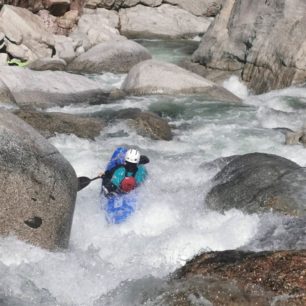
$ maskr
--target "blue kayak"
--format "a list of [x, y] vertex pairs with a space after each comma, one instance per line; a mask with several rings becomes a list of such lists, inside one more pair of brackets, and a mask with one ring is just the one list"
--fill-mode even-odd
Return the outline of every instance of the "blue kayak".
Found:
[[131, 192], [127, 194], [121, 194], [112, 196], [107, 198], [103, 208], [104, 208], [106, 219], [108, 223], [115, 224], [119, 224], [125, 221], [130, 216], [135, 212], [136, 206], [136, 194], [135, 192]]
[[[106, 218], [107, 222], [113, 224], [118, 224], [124, 222], [129, 216], [133, 214], [136, 208], [136, 198], [137, 196], [135, 191], [132, 191], [126, 194], [122, 193], [123, 194], [116, 194], [103, 199], [102, 203]], [[115, 167], [119, 165], [123, 165], [125, 161], [125, 156], [127, 149], [124, 147], [118, 147], [114, 152], [111, 157], [111, 158], [106, 167], [105, 172], [111, 170]], [[102, 191], [100, 196], [104, 198]]]

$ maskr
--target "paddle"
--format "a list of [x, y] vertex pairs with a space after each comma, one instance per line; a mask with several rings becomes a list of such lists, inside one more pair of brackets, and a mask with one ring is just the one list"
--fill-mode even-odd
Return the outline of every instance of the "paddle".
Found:
[[[102, 178], [102, 176], [98, 176], [94, 178], [91, 179], [87, 177], [81, 176], [83, 177], [78, 177], [78, 191], [82, 190], [84, 188], [90, 184], [93, 181], [97, 179]], [[146, 164], [150, 162], [149, 158], [146, 156], [141, 154], [139, 164]]]
[[97, 179], [101, 178], [103, 177], [98, 176], [94, 178], [91, 179], [87, 177], [82, 176], [84, 177], [78, 177], [78, 191], [80, 191], [81, 190], [87, 186], [93, 181]]

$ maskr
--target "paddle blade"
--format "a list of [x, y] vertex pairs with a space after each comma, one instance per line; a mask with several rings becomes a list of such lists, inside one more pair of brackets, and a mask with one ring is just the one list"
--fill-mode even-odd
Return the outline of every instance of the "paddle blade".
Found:
[[90, 178], [86, 177], [78, 177], [78, 191], [82, 190], [84, 188], [90, 184], [91, 180]]
[[144, 155], [141, 155], [140, 158], [139, 164], [146, 164], [150, 162], [148, 161], [150, 161], [148, 157]]

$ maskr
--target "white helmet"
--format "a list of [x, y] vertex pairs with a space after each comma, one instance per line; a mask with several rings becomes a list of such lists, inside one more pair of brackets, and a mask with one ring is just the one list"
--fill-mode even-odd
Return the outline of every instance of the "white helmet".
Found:
[[125, 157], [125, 161], [128, 162], [138, 164], [140, 160], [140, 152], [135, 149], [129, 149], [126, 153]]

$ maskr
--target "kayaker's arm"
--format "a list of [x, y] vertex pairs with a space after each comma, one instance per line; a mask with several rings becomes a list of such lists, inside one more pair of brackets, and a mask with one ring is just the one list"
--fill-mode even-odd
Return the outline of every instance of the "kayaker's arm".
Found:
[[142, 184], [145, 180], [148, 174], [148, 173], [145, 167], [141, 165], [140, 166], [139, 164], [138, 169], [136, 173], [135, 178], [137, 185], [138, 185]]

